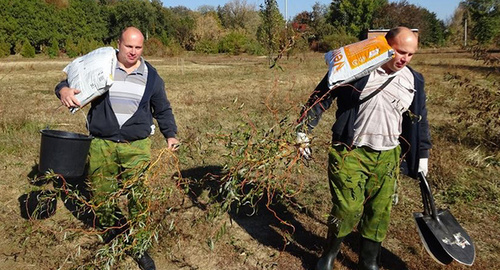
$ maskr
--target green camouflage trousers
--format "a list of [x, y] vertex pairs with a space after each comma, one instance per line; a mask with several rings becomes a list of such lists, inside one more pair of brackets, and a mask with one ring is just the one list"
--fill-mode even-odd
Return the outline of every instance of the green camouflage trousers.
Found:
[[338, 237], [347, 236], [357, 224], [359, 231], [363, 237], [381, 243], [386, 237], [390, 219], [390, 214], [396, 189], [397, 179], [399, 175], [399, 162], [401, 150], [399, 146], [394, 149], [385, 151], [376, 151], [366, 147], [362, 147], [350, 149], [343, 145], [331, 147], [329, 153], [329, 163], [328, 170], [330, 189], [333, 205], [330, 216], [329, 223], [332, 233]]
[[117, 204], [121, 195], [127, 195], [129, 217], [136, 217], [147, 209], [147, 198], [139, 196], [145, 193], [146, 188], [143, 182], [143, 174], [149, 166], [151, 157], [151, 142], [149, 138], [135, 141], [128, 143], [117, 143], [112, 141], [95, 138], [91, 144], [89, 152], [89, 166], [88, 170], [90, 186], [93, 192], [92, 201], [101, 228], [105, 228], [115, 226], [120, 218], [116, 212], [120, 211]]

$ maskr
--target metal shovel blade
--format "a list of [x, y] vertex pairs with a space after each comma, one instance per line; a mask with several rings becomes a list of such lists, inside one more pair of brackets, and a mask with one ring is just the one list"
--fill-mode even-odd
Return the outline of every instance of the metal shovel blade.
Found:
[[[460, 263], [471, 266], [475, 258], [475, 249], [471, 238], [449, 211], [450, 210], [436, 210], [429, 184], [423, 175], [419, 173], [420, 184], [424, 206], [424, 213], [414, 213], [414, 217], [417, 223], [419, 233], [426, 249], [436, 261], [442, 264], [450, 264], [450, 258], [455, 260]], [[449, 256], [447, 257], [443, 252], [443, 251]]]
[[439, 241], [431, 231], [425, 221], [422, 213], [414, 213], [414, 218], [416, 222], [419, 235], [424, 246], [429, 255], [437, 262], [443, 265], [449, 264], [454, 260], [444, 249], [440, 244]]
[[439, 241], [439, 243], [443, 248], [452, 258], [461, 263], [470, 266], [473, 264], [475, 257], [475, 249], [471, 238], [460, 225], [458, 222], [448, 210], [438, 210], [437, 219], [432, 218], [431, 216], [427, 217], [422, 217], [426, 225]]

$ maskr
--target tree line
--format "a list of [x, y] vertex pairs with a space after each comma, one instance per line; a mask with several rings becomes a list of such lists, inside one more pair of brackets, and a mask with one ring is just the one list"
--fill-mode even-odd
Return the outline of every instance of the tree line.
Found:
[[122, 29], [134, 25], [146, 35], [145, 54], [161, 56], [178, 54], [184, 51], [193, 51], [210, 54], [214, 53], [275, 55], [286, 49], [290, 53], [309, 50], [326, 51], [365, 38], [368, 29], [386, 29], [400, 25], [419, 29], [420, 46], [435, 47], [454, 45], [462, 45], [467, 32], [469, 45], [497, 46], [500, 42], [500, 0], [462, 0], [453, 17], [446, 22], [438, 19], [434, 13], [422, 7], [411, 4], [405, 0], [391, 3], [386, 0], [332, 0], [329, 5], [315, 4], [310, 11], [303, 11], [287, 22], [279, 11], [277, 0], [266, 0], [258, 7], [243, 0], [231, 0], [222, 6], [205, 5], [192, 10], [182, 6], [165, 8], [160, 0], [0, 0], [0, 56], [20, 54], [26, 57], [34, 57], [36, 53], [55, 57], [65, 54], [70, 57], [78, 56], [104, 45], [116, 46], [116, 41]]

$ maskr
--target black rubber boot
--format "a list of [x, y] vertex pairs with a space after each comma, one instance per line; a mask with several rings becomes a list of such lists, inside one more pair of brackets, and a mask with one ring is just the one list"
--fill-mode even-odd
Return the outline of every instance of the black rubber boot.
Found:
[[340, 238], [332, 235], [328, 237], [327, 242], [327, 247], [324, 252], [320, 259], [317, 262], [315, 270], [332, 270], [334, 265], [335, 260], [340, 249], [344, 237], [340, 237]]
[[141, 257], [135, 258], [134, 259], [137, 263], [140, 269], [143, 270], [156, 270], [155, 264], [153, 259], [151, 258], [147, 252], [144, 252], [144, 253]]
[[381, 248], [381, 242], [376, 242], [366, 238], [362, 238], [361, 243], [361, 247], [358, 265], [358, 269], [363, 270], [379, 270], [378, 259], [380, 254]]

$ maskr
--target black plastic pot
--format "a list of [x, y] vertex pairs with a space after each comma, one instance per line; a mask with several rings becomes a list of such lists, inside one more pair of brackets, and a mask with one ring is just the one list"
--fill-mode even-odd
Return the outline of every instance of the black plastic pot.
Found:
[[91, 141], [94, 137], [82, 134], [56, 130], [46, 130], [40, 130], [42, 135], [41, 139], [39, 167], [39, 173], [44, 173], [50, 170], [65, 177], [78, 177], [84, 174], [87, 157]]

